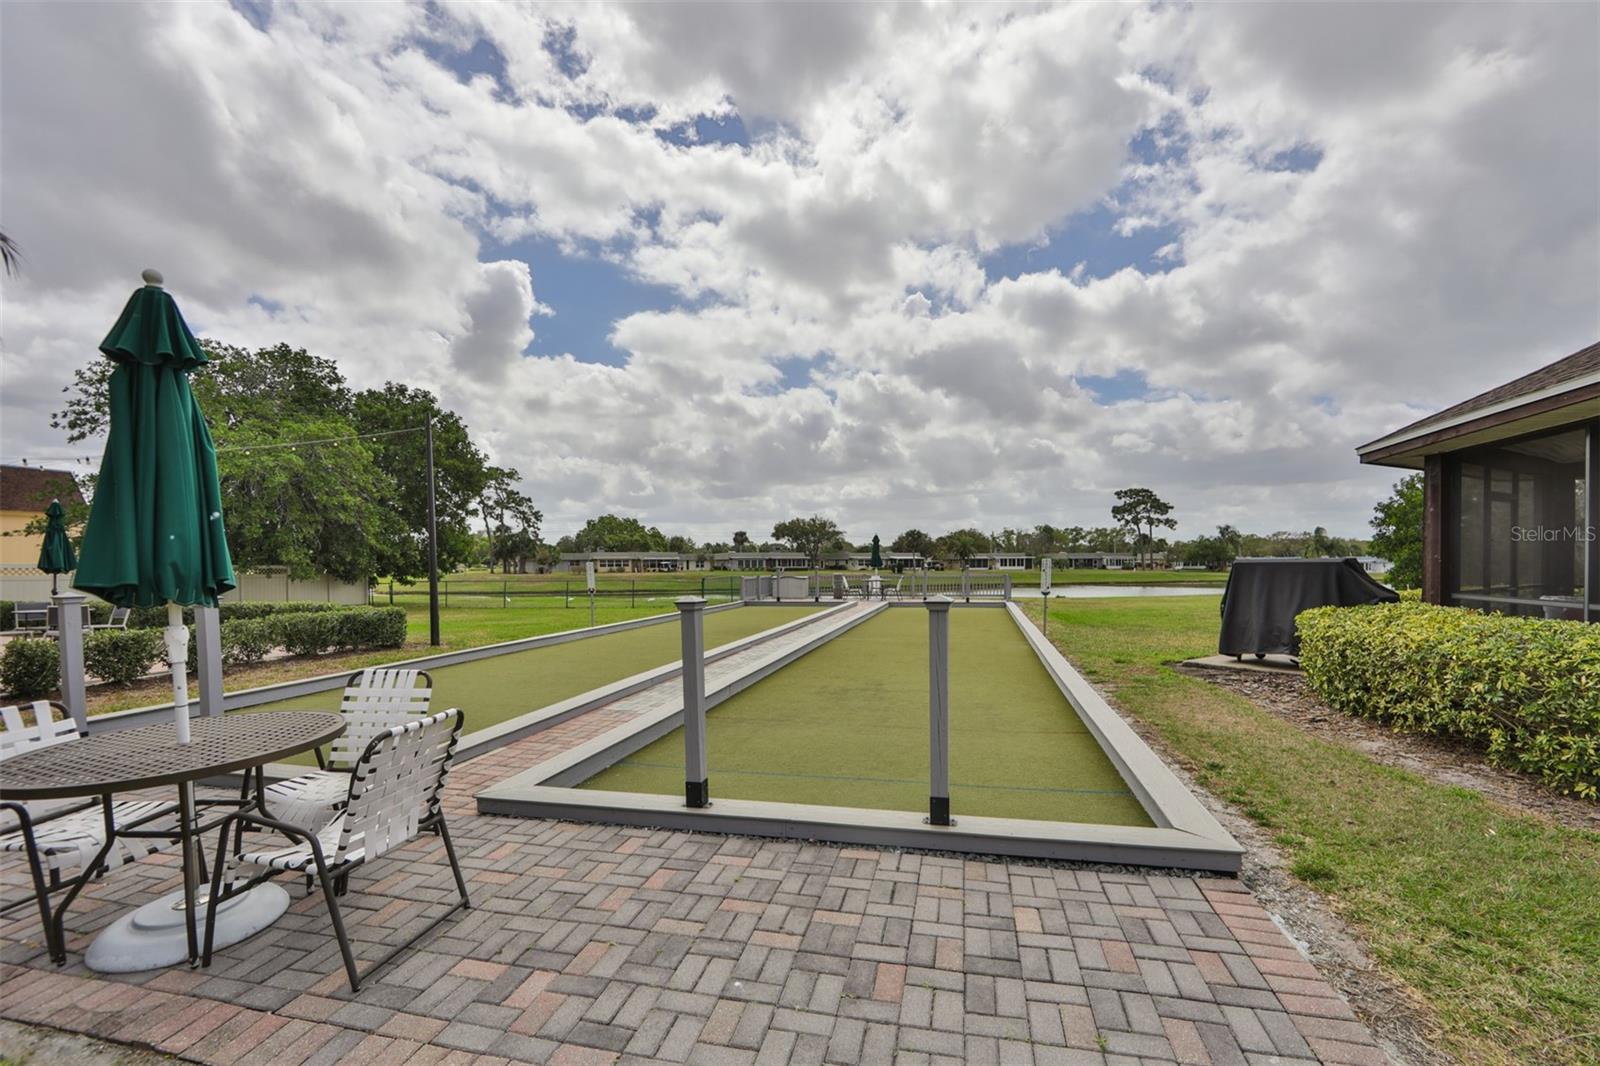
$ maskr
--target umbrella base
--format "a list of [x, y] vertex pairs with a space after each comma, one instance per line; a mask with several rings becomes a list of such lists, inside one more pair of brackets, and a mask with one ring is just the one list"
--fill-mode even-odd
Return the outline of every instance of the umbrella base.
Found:
[[[119, 918], [96, 937], [84, 957], [88, 969], [103, 973], [128, 973], [166, 967], [189, 961], [183, 905], [183, 893], [180, 888]], [[224, 902], [218, 909], [213, 947], [220, 948], [242, 941], [272, 925], [288, 908], [291, 898], [282, 887], [265, 883]], [[196, 916], [201, 939], [204, 934], [206, 888], [199, 889]]]

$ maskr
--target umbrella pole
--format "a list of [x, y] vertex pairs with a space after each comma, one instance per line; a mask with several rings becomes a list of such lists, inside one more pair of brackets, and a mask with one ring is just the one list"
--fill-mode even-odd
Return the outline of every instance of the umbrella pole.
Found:
[[181, 606], [170, 601], [167, 605], [168, 624], [165, 630], [165, 639], [171, 671], [174, 708], [174, 721], [178, 742], [182, 744], [190, 744], [190, 722], [188, 710], [187, 659], [189, 637], [187, 629], [183, 623]]

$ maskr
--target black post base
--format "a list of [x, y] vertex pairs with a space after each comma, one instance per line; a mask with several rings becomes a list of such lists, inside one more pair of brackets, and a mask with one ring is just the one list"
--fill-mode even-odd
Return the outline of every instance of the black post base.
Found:
[[689, 781], [685, 784], [686, 806], [693, 808], [701, 808], [709, 806], [709, 795], [708, 778], [697, 782]]
[[952, 825], [950, 817], [950, 801], [948, 797], [930, 797], [930, 806], [929, 823], [936, 825]]

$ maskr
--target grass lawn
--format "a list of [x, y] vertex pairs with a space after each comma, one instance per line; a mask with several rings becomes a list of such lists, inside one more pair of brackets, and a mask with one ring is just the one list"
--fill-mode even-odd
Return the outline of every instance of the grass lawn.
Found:
[[[464, 711], [467, 732], [476, 731], [632, 675], [678, 660], [682, 630], [675, 620], [585, 640], [573, 641], [430, 670], [434, 688], [431, 705], [437, 709], [459, 707]], [[810, 614], [818, 608], [809, 605], [792, 607], [752, 607], [709, 613], [704, 620], [706, 647], [713, 648]], [[339, 691], [327, 691], [252, 707], [250, 712], [289, 709], [338, 709]], [[291, 761], [312, 762], [310, 753]]]
[[[1293, 873], [1326, 894], [1340, 914], [1363, 934], [1381, 965], [1419, 994], [1436, 1015], [1447, 1049], [1474, 1063], [1600, 1063], [1600, 834], [1568, 829], [1497, 806], [1471, 790], [1435, 784], [1417, 774], [1381, 765], [1357, 751], [1314, 738], [1237, 695], [1174, 671], [1168, 662], [1214, 651], [1217, 620], [1214, 600], [1155, 599], [1053, 601], [1049, 630], [1052, 640], [1089, 678], [1109, 686], [1119, 707], [1152, 728], [1205, 786], [1269, 829], [1291, 858]], [[1037, 618], [1037, 602], [1023, 605]]]
[[[927, 613], [921, 610], [889, 609], [713, 709], [708, 716], [708, 755], [712, 796], [850, 807], [926, 811], [928, 800], [928, 698]], [[951, 612], [951, 813], [1146, 826], [1152, 824], [1004, 611], [959, 609]], [[583, 788], [680, 795], [683, 779], [683, 737], [678, 729], [589, 780]]]

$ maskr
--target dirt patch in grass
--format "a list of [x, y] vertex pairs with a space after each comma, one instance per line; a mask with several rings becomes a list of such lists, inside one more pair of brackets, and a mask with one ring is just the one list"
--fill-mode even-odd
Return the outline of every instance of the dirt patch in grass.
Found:
[[1316, 696], [1300, 672], [1268, 673], [1177, 667], [1180, 673], [1201, 679], [1249, 698], [1261, 708], [1322, 739], [1348, 746], [1383, 764], [1410, 770], [1443, 785], [1467, 788], [1516, 811], [1539, 816], [1571, 829], [1600, 830], [1600, 803], [1558, 793], [1528, 775], [1494, 766], [1482, 752], [1460, 741], [1424, 734], [1398, 733], [1381, 724], [1334, 711]]

